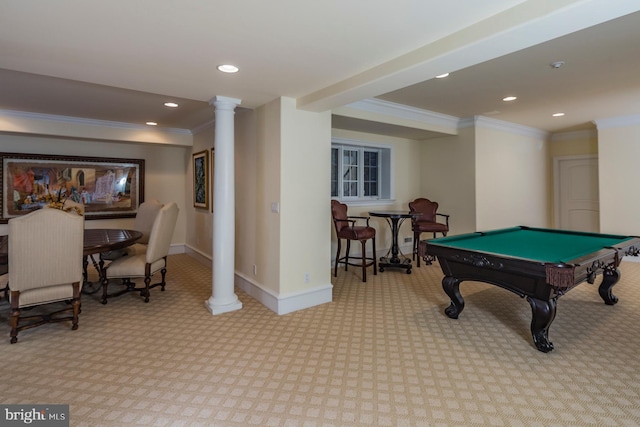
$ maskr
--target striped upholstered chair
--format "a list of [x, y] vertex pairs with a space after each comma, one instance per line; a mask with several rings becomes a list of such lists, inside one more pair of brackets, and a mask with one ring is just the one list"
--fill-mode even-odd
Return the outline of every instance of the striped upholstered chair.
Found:
[[[9, 284], [11, 343], [16, 343], [19, 331], [51, 322], [71, 321], [73, 331], [77, 329], [81, 300], [81, 289], [83, 277], [83, 252], [84, 218], [76, 213], [69, 213], [59, 209], [44, 208], [23, 216], [9, 219]], [[36, 315], [26, 316], [25, 310], [36, 306], [52, 304], [58, 302], [69, 302], [56, 311]], [[62, 316], [70, 311], [72, 315]]]
[[[146, 251], [117, 258], [104, 268], [102, 304], [106, 304], [108, 298], [118, 296], [131, 291], [138, 291], [144, 298], [144, 302], [149, 302], [151, 288], [160, 286], [163, 292], [166, 284], [167, 258], [179, 211], [176, 203], [172, 202], [162, 207], [155, 218], [150, 233]], [[125, 288], [109, 294], [108, 289], [111, 279], [121, 279]], [[151, 285], [152, 276], [159, 272], [161, 273], [161, 281]], [[139, 278], [144, 279], [144, 286], [137, 286], [130, 279]]]

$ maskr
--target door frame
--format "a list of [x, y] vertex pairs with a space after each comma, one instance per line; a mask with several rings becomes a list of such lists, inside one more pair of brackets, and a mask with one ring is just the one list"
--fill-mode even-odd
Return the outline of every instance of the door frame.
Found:
[[[585, 154], [581, 155], [559, 156], [553, 157], [553, 177], [554, 199], [554, 228], [559, 228], [560, 224], [560, 184], [559, 180], [560, 170], [560, 161], [593, 159], [598, 160], [599, 156], [596, 154]], [[599, 176], [598, 178], [598, 184], [599, 182]]]

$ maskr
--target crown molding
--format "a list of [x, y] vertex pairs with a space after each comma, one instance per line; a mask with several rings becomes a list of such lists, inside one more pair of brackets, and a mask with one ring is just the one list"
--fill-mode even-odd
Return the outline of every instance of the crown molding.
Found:
[[587, 130], [583, 130], [567, 132], [560, 132], [552, 134], [550, 140], [553, 141], [583, 140], [584, 140], [597, 138], [597, 132], [591, 128]]
[[205, 130], [215, 126], [215, 118], [214, 118], [209, 121], [205, 122], [191, 130], [191, 134], [195, 135]]
[[[39, 113], [15, 111], [13, 110], [0, 110], [0, 117], [50, 121], [60, 123], [95, 126], [110, 128], [143, 131], [149, 131], [151, 126], [119, 122], [63, 116]], [[191, 131], [187, 129], [153, 127], [153, 131], [165, 133], [185, 135], [192, 135]]]
[[395, 103], [378, 99], [366, 99], [346, 105], [345, 108], [352, 108], [368, 112], [386, 115], [399, 118], [411, 120], [422, 123], [452, 128], [456, 128], [460, 118], [409, 106]]
[[545, 139], [549, 137], [549, 132], [538, 129], [481, 116], [475, 116], [464, 118], [460, 118], [413, 107], [377, 99], [368, 99], [348, 104], [346, 107], [374, 113], [381, 114], [424, 123], [457, 129], [461, 129], [471, 127], [479, 127], [493, 129], [535, 138], [540, 139]]
[[497, 130], [538, 139], [547, 139], [549, 135], [549, 132], [534, 128], [482, 116], [473, 116], [460, 119], [458, 127], [459, 129], [472, 127], [476, 127]]
[[610, 128], [623, 127], [631, 126], [640, 125], [640, 114], [636, 114], [632, 115], [623, 116], [594, 120], [593, 122], [597, 127], [598, 130], [606, 129]]

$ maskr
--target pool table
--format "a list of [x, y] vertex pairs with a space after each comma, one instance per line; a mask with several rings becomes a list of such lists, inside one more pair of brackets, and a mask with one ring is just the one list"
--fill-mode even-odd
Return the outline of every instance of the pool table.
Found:
[[549, 353], [554, 347], [548, 336], [549, 328], [556, 315], [557, 299], [577, 285], [585, 281], [593, 284], [597, 274], [602, 273], [603, 277], [598, 292], [606, 304], [613, 306], [618, 300], [611, 290], [621, 276], [618, 267], [624, 255], [638, 256], [640, 249], [640, 238], [633, 236], [625, 236], [517, 226], [510, 228], [425, 240], [421, 242], [421, 255], [436, 257], [445, 276], [441, 283], [451, 301], [444, 314], [456, 320], [464, 308], [464, 300], [460, 293], [459, 286], [462, 281], [480, 281], [499, 286], [526, 298], [532, 309], [531, 331], [534, 343], [538, 350]]

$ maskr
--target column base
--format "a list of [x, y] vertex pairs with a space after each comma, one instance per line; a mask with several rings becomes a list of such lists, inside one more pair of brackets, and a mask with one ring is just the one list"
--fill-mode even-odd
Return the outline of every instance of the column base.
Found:
[[205, 306], [209, 312], [213, 315], [221, 314], [229, 312], [238, 310], [242, 308], [242, 303], [236, 297], [235, 300], [225, 304], [221, 304], [215, 301], [213, 297], [212, 297], [204, 302]]

